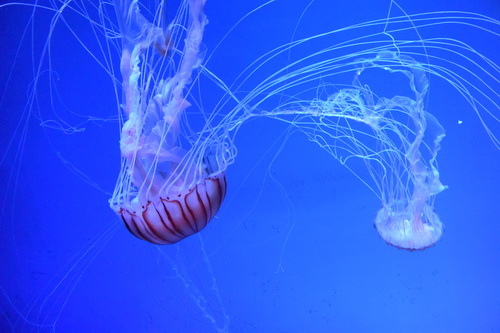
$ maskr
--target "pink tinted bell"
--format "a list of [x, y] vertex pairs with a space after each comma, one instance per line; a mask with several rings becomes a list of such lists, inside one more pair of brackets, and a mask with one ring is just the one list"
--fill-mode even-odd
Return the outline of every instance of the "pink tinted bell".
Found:
[[414, 251], [423, 250], [433, 246], [441, 239], [443, 231], [443, 225], [436, 213], [435, 214], [430, 206], [426, 205], [419, 214], [415, 214], [413, 210], [409, 207], [400, 211], [395, 211], [388, 208], [382, 208], [378, 213], [375, 222], [375, 227], [379, 235], [388, 244], [398, 248], [410, 251]]
[[134, 235], [139, 238], [155, 244], [172, 244], [177, 242], [204, 229], [209, 222], [215, 215], [218, 211], [224, 199], [227, 187], [225, 174], [224, 172], [216, 176], [206, 178], [201, 182], [192, 188], [173, 196], [162, 197], [156, 202], [149, 201], [141, 211], [131, 211], [123, 208], [118, 212], [121, 216], [128, 230]]

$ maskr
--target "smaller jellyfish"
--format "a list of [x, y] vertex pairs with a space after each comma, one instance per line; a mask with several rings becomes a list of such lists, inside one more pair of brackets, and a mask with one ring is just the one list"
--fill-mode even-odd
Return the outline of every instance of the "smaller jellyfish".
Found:
[[[224, 153], [228, 151], [216, 136], [202, 137], [187, 124], [185, 110], [191, 106], [185, 97], [194, 72], [201, 63], [200, 48], [204, 30], [207, 20], [203, 12], [204, 0], [191, 0], [183, 7], [173, 23], [166, 27], [161, 5], [151, 23], [141, 14], [137, 1], [116, 1], [115, 5], [122, 41], [122, 51], [120, 68], [122, 75], [123, 102], [122, 106], [126, 119], [122, 127], [120, 143], [122, 158], [121, 172], [110, 205], [121, 217], [129, 231], [138, 238], [157, 244], [173, 244], [203, 229], [215, 215], [223, 202], [226, 192]], [[183, 48], [179, 49], [182, 35], [184, 38]]]
[[[440, 183], [436, 159], [440, 144], [445, 135], [445, 131], [434, 116], [424, 110], [424, 99], [428, 89], [429, 83], [421, 64], [408, 57], [398, 56], [394, 53], [383, 53], [372, 64], [376, 66], [382, 66], [375, 62], [390, 63], [391, 67], [384, 69], [394, 72], [400, 72], [408, 77], [411, 89], [415, 95], [415, 99], [393, 97], [392, 102], [399, 98], [398, 108], [405, 110], [409, 117], [408, 129], [403, 132], [397, 128], [392, 129], [399, 139], [400, 143], [401, 160], [391, 160], [393, 169], [396, 165], [402, 172], [391, 179], [392, 187], [385, 186], [388, 193], [383, 193], [383, 206], [376, 215], [375, 226], [380, 236], [389, 244], [401, 249], [412, 250], [422, 250], [433, 246], [440, 240], [443, 230], [443, 225], [434, 210], [432, 198], [447, 187]], [[399, 63], [404, 69], [395, 69], [394, 65]], [[403, 178], [406, 183], [400, 183]], [[405, 133], [404, 138], [400, 133]]]
[[[439, 35], [437, 26], [445, 25], [472, 27], [494, 37], [499, 24], [498, 20], [470, 13], [446, 13], [456, 18], [452, 22], [446, 17], [435, 17], [437, 12], [412, 16], [389, 17], [385, 20], [372, 21], [299, 39], [276, 48], [260, 57], [251, 68], [252, 76], [256, 68], [272, 67], [275, 71], [255, 88], [245, 102], [252, 106], [251, 116], [264, 116], [284, 121], [305, 134], [309, 140], [318, 144], [350, 171], [380, 199], [382, 207], [376, 215], [374, 225], [380, 237], [387, 243], [398, 248], [412, 251], [430, 248], [439, 241], [443, 233], [443, 224], [434, 210], [435, 196], [447, 188], [440, 181], [437, 157], [445, 131], [436, 118], [428, 112], [425, 103], [429, 87], [428, 75], [438, 78], [453, 87], [475, 113], [496, 147], [500, 147], [499, 138], [498, 65], [463, 41], [446, 36], [421, 39], [421, 30], [432, 29], [431, 35]], [[358, 37], [344, 41], [338, 39], [346, 30], [362, 30]], [[348, 88], [343, 87], [340, 78], [349, 73], [354, 73], [354, 79]], [[273, 66], [283, 55], [286, 59], [282, 68]], [[318, 42], [322, 47], [310, 47], [310, 42]], [[370, 29], [378, 26], [382, 31], [373, 33]]]
[[[381, 238], [391, 245], [406, 250], [422, 250], [432, 246], [440, 240], [443, 230], [443, 225], [433, 209], [434, 196], [446, 188], [440, 182], [436, 159], [440, 146], [440, 142], [445, 135], [444, 130], [435, 117], [424, 110], [424, 100], [428, 87], [428, 82], [423, 65], [417, 62], [412, 58], [389, 51], [380, 51], [374, 55], [367, 53], [364, 58], [358, 58], [354, 63], [357, 67], [352, 87], [342, 89], [324, 99], [319, 98], [287, 105], [287, 109], [279, 109], [265, 114], [290, 123], [308, 136], [309, 140], [318, 144], [352, 172], [382, 200], [382, 207], [376, 215], [375, 227]], [[360, 77], [363, 72], [369, 68], [387, 71], [392, 75], [404, 75], [409, 82], [409, 87], [415, 97], [395, 96], [391, 98], [379, 97], [366, 85], [362, 83]], [[361, 168], [368, 171], [366, 176], [355, 161], [361, 161]]]
[[[439, 174], [436, 163], [436, 157], [440, 147], [440, 142], [445, 135], [444, 130], [435, 117], [424, 111], [423, 101], [428, 85], [427, 79], [422, 71], [412, 68], [412, 72], [406, 72], [412, 82], [421, 82], [420, 88], [413, 87], [417, 99], [411, 103], [408, 111], [413, 121], [412, 130], [414, 134], [412, 141], [407, 140], [402, 152], [407, 164], [406, 173], [409, 181], [403, 197], [391, 195], [384, 196], [383, 206], [376, 215], [375, 226], [380, 236], [389, 244], [401, 249], [412, 250], [422, 250], [432, 246], [440, 240], [443, 230], [443, 225], [434, 210], [432, 198], [446, 188], [439, 180]], [[392, 193], [402, 193], [396, 186]]]

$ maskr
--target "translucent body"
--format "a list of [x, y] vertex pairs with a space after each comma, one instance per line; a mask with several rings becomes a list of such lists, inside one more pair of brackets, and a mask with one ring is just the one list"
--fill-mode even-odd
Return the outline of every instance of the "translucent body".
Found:
[[[362, 161], [373, 181], [383, 206], [376, 216], [375, 226], [380, 236], [389, 244], [402, 249], [417, 250], [428, 248], [435, 244], [441, 237], [443, 228], [439, 219], [433, 210], [433, 196], [446, 189], [440, 182], [436, 161], [436, 157], [445, 131], [433, 116], [424, 111], [424, 100], [428, 87], [428, 82], [423, 65], [408, 57], [389, 52], [382, 52], [371, 58], [358, 59], [359, 69], [356, 73], [352, 89], [343, 89], [324, 100], [316, 100], [308, 105], [303, 102], [291, 106], [291, 110], [283, 110], [275, 111], [275, 116], [298, 115], [291, 123], [305, 133], [311, 141], [317, 142], [333, 156], [349, 168], [354, 159]], [[389, 72], [391, 76], [405, 76], [415, 97], [403, 96], [396, 96], [390, 99], [375, 95], [360, 79], [368, 69], [379, 69]]]
[[410, 250], [422, 250], [432, 246], [440, 240], [443, 230], [443, 226], [439, 218], [431, 206], [425, 203], [424, 207], [415, 209], [414, 205], [406, 203], [400, 206], [396, 203], [391, 207], [383, 207], [377, 214], [375, 221], [375, 226], [380, 236], [389, 244], [401, 249]]

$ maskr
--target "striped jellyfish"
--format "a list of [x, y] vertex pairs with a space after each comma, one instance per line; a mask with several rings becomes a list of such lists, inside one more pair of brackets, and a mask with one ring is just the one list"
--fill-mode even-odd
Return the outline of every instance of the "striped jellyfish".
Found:
[[[204, 30], [207, 20], [203, 12], [204, 0], [190, 0], [180, 11], [176, 21], [167, 26], [161, 13], [164, 9], [160, 6], [154, 22], [150, 22], [141, 14], [137, 1], [116, 1], [115, 5], [122, 39], [122, 50], [120, 68], [122, 76], [123, 99], [122, 108], [125, 119], [122, 123], [120, 146], [122, 158], [121, 170], [117, 185], [110, 201], [111, 207], [120, 215], [128, 230], [138, 238], [157, 244], [172, 244], [202, 230], [217, 213], [226, 195], [226, 181], [225, 170], [233, 152], [226, 142], [217, 136], [217, 131], [210, 131], [209, 122], [203, 123], [198, 132], [194, 132], [191, 114], [189, 126], [186, 122], [186, 112], [191, 106], [186, 96], [192, 77], [202, 60], [200, 49]], [[184, 16], [188, 16], [188, 26], [183, 26]]]

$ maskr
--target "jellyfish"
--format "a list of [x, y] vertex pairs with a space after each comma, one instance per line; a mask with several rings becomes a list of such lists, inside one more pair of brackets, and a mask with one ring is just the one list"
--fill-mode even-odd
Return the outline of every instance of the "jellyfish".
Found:
[[[431, 198], [447, 188], [440, 182], [436, 159], [441, 140], [446, 136], [444, 129], [433, 115], [425, 111], [424, 103], [429, 84], [425, 72], [421, 69], [422, 65], [415, 63], [414, 59], [396, 58], [393, 53], [391, 57], [383, 56], [382, 62], [395, 62], [409, 68], [402, 71], [409, 79], [412, 91], [416, 94], [414, 99], [404, 98], [394, 98], [390, 101], [384, 100], [382, 107], [370, 106], [378, 110], [386, 108], [404, 109], [411, 119], [409, 126], [411, 130], [403, 132], [391, 125], [387, 126], [377, 124], [376, 130], [383, 128], [394, 132], [401, 141], [400, 149], [403, 153], [401, 159], [390, 159], [394, 162], [390, 170], [394, 174], [381, 177], [381, 181], [385, 183], [383, 195], [383, 206], [376, 215], [375, 226], [380, 236], [389, 244], [401, 249], [412, 250], [421, 250], [435, 245], [442, 235], [443, 225], [434, 210]], [[398, 71], [391, 67], [389, 71]], [[383, 150], [390, 151], [388, 146]], [[400, 167], [396, 164], [406, 164]], [[400, 170], [400, 175], [394, 173]], [[410, 134], [404, 137], [405, 132]], [[384, 135], [378, 132], [379, 137]], [[402, 178], [401, 173], [407, 176]]]
[[[162, 21], [150, 23], [141, 15], [137, 1], [116, 1], [115, 7], [122, 35], [122, 51], [120, 68], [123, 82], [123, 111], [126, 117], [121, 133], [120, 148], [123, 159], [120, 178], [111, 201], [111, 207], [120, 215], [129, 231], [139, 238], [158, 244], [172, 244], [202, 230], [217, 213], [226, 195], [225, 157], [226, 151], [223, 142], [211, 141], [200, 142], [200, 138], [193, 138], [194, 133], [186, 133], [182, 123], [190, 104], [185, 95], [188, 85], [192, 80], [193, 73], [200, 64], [200, 48], [207, 19], [203, 12], [204, 0], [190, 0], [186, 8], [189, 23], [186, 29], [183, 50], [178, 50], [178, 40], [171, 47], [168, 36], [177, 35], [171, 30], [180, 29], [177, 21], [166, 27], [161, 27]], [[147, 57], [152, 47], [159, 49], [161, 57], [156, 63]], [[174, 66], [172, 76], [155, 81], [154, 75], [162, 74]], [[164, 50], [167, 46], [173, 48], [172, 52], [178, 52], [179, 56], [168, 59]], [[186, 146], [200, 149], [185, 149]]]
[[[447, 187], [440, 183], [436, 159], [445, 131], [434, 116], [425, 111], [424, 102], [429, 83], [422, 65], [410, 57], [386, 51], [374, 55], [372, 58], [362, 58], [355, 60], [358, 67], [353, 80], [352, 88], [342, 89], [323, 100], [303, 101], [289, 105], [285, 109], [275, 110], [271, 113], [279, 119], [289, 122], [307, 135], [309, 140], [317, 143], [348, 168], [351, 159], [361, 159], [377, 188], [376, 193], [382, 202], [382, 207], [377, 214], [374, 224], [379, 236], [389, 244], [398, 248], [412, 251], [425, 249], [434, 245], [442, 236], [443, 226], [433, 207], [433, 198]], [[409, 87], [415, 96], [396, 96], [392, 98], [378, 96], [361, 82], [362, 72], [374, 68], [378, 68], [407, 78]], [[286, 119], [291, 115], [300, 116], [291, 120]]]

